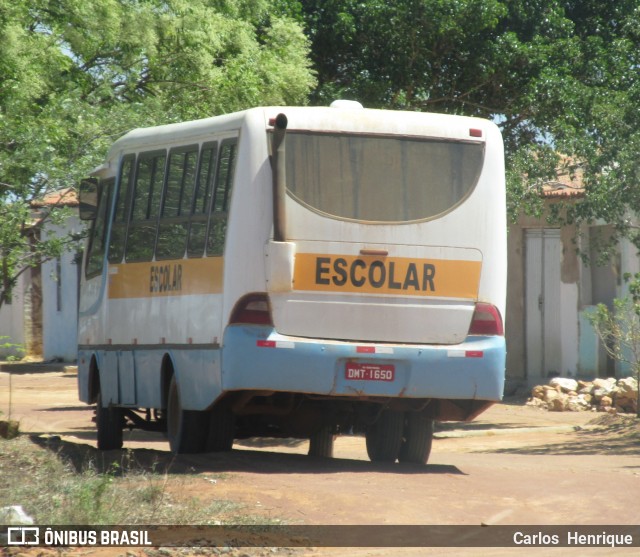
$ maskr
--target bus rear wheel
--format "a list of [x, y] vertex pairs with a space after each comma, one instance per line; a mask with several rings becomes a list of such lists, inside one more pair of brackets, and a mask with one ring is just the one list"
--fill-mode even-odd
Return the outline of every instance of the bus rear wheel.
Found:
[[404, 413], [385, 410], [380, 416], [377, 421], [368, 428], [366, 432], [366, 444], [368, 456], [372, 462], [395, 462], [399, 455], [400, 450], [403, 438], [404, 422]]
[[210, 412], [208, 418], [209, 424], [208, 437], [206, 443], [206, 450], [209, 452], [227, 452], [232, 449], [235, 433], [235, 416], [230, 408], [225, 405], [215, 406]]
[[310, 440], [308, 454], [310, 456], [324, 458], [333, 458], [334, 443], [335, 437], [333, 430], [330, 426], [325, 426], [310, 436]]
[[184, 410], [181, 404], [177, 382], [173, 375], [169, 388], [167, 404], [167, 434], [171, 451], [176, 454], [195, 453], [203, 453], [206, 447], [208, 423], [206, 412]]
[[124, 422], [122, 409], [111, 405], [104, 407], [102, 401], [102, 395], [100, 390], [97, 396], [96, 418], [97, 434], [97, 448], [100, 450], [108, 450], [121, 449], [123, 445], [123, 428]]
[[433, 420], [419, 413], [413, 412], [407, 412], [405, 422], [404, 437], [398, 458], [401, 463], [426, 464], [428, 460], [431, 450], [433, 438], [433, 430], [434, 424]]

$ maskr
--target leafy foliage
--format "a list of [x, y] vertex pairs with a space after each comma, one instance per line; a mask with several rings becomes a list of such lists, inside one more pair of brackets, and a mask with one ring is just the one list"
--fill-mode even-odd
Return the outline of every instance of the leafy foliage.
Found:
[[609, 309], [605, 304], [598, 304], [595, 312], [586, 315], [594, 327], [608, 354], [617, 361], [629, 364], [639, 384], [637, 396], [638, 417], [640, 417], [640, 301], [637, 297], [640, 275], [636, 275], [630, 291], [632, 296], [624, 299], [615, 299], [613, 308]]
[[594, 327], [608, 354], [617, 361], [629, 364], [638, 382], [637, 403], [638, 410], [637, 415], [640, 419], [640, 273], [624, 273], [624, 279], [628, 286], [629, 295], [623, 299], [615, 299], [611, 309], [603, 304], [598, 304], [595, 312], [586, 316]]
[[625, 218], [629, 209], [640, 211], [639, 169], [635, 160], [640, 144], [640, 6], [636, 0], [601, 2], [594, 0], [401, 0], [392, 3], [379, 0], [305, 0], [301, 2], [319, 82], [313, 100], [323, 104], [335, 97], [356, 98], [371, 107], [396, 108], [474, 115], [494, 119], [503, 129], [508, 165], [509, 206], [512, 216], [539, 211], [541, 183], [552, 178], [563, 161], [580, 161], [585, 168], [586, 198], [574, 208], [556, 213], [574, 222], [601, 219], [616, 224], [618, 232], [636, 235]]
[[308, 43], [300, 25], [287, 16], [286, 11], [268, 0], [151, 0], [143, 2], [123, 0], [0, 0], [0, 307], [8, 298], [19, 272], [74, 245], [75, 238], [44, 238], [38, 234], [47, 222], [63, 219], [59, 206], [50, 207], [43, 220], [32, 220], [32, 202], [55, 190], [72, 186], [102, 159], [109, 143], [131, 128], [209, 116], [263, 104], [303, 104], [315, 82], [308, 58]]
[[[2, 335], [0, 335], [0, 353], [8, 354], [5, 359], [10, 362], [19, 361], [25, 354], [25, 350], [23, 346], [19, 344], [12, 342], [10, 337]], [[0, 410], [0, 415], [2, 413]]]
[[[575, 223], [600, 219], [615, 224], [617, 234], [628, 234], [640, 247], [640, 234], [626, 216], [640, 210], [639, 170], [636, 160], [640, 144], [640, 7], [638, 0], [597, 1], [593, 0], [356, 0], [60, 0], [0, 0], [0, 304], [5, 300], [18, 270], [39, 261], [40, 253], [27, 258], [36, 244], [23, 240], [30, 223], [30, 202], [49, 191], [72, 184], [98, 162], [111, 141], [130, 128], [208, 116], [260, 104], [303, 104], [311, 91], [311, 102], [324, 105], [337, 98], [356, 98], [370, 107], [428, 110], [493, 118], [502, 128], [506, 146], [510, 213], [539, 213], [541, 184], [555, 177], [559, 165], [581, 162], [586, 195], [579, 203], [554, 213], [553, 218]], [[42, 255], [52, 255], [62, 246], [42, 246]]]

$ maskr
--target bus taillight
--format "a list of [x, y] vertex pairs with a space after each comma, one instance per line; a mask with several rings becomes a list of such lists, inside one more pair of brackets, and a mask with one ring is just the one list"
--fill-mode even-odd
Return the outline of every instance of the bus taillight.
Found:
[[273, 326], [268, 296], [265, 294], [249, 294], [240, 299], [236, 304], [232, 312], [229, 324], [239, 324], [268, 325]]
[[478, 303], [476, 305], [468, 335], [497, 336], [504, 336], [503, 322], [499, 311], [495, 306], [485, 303]]

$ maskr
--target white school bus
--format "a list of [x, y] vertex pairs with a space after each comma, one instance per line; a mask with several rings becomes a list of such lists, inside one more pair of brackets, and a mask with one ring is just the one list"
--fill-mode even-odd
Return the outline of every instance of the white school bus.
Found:
[[503, 144], [498, 128], [490, 121], [458, 116], [365, 109], [353, 102], [336, 102], [330, 107], [265, 107], [201, 120], [132, 131], [115, 142], [103, 163], [81, 187], [81, 215], [92, 222], [83, 264], [79, 325], [79, 398], [96, 406], [98, 445], [101, 449], [122, 448], [125, 427], [165, 431], [175, 453], [231, 450], [234, 439], [259, 436], [308, 438], [310, 455], [331, 457], [335, 436], [345, 431], [363, 435], [372, 461], [425, 463], [430, 454], [434, 421], [469, 421], [502, 397], [505, 362], [506, 225]]

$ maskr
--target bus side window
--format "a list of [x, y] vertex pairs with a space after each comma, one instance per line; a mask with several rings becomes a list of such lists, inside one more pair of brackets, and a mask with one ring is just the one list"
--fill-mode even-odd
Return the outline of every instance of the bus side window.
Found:
[[192, 208], [187, 251], [188, 257], [192, 258], [197, 257], [202, 257], [204, 253], [209, 205], [214, 183], [217, 164], [218, 150], [218, 142], [204, 144], [201, 150], [198, 173]]
[[166, 186], [158, 229], [158, 236], [156, 248], [156, 259], [176, 259], [184, 256], [189, 225], [189, 218], [195, 183], [198, 152], [197, 147], [181, 148], [170, 153], [168, 166]]
[[103, 263], [106, 245], [105, 246], [106, 234], [106, 217], [114, 189], [115, 183], [115, 178], [111, 178], [102, 181], [98, 194], [98, 207], [96, 219], [93, 222], [89, 237], [86, 262], [85, 275], [88, 278], [100, 275], [103, 269]]
[[157, 222], [164, 179], [166, 153], [162, 151], [153, 153], [143, 153], [138, 158], [137, 170], [133, 192], [131, 214], [126, 245], [126, 261], [151, 261], [155, 245]]
[[214, 196], [212, 203], [212, 209], [210, 219], [207, 243], [207, 256], [219, 256], [223, 254], [224, 248], [228, 215], [228, 210], [232, 191], [236, 156], [237, 138], [222, 141], [215, 185]]
[[135, 155], [128, 155], [123, 158], [119, 174], [117, 190], [116, 194], [117, 196], [116, 204], [112, 219], [112, 226], [109, 243], [108, 261], [111, 263], [120, 263], [124, 255], [124, 250], [128, 218], [129, 200], [129, 193], [130, 187], [133, 177], [133, 172], [135, 159]]

